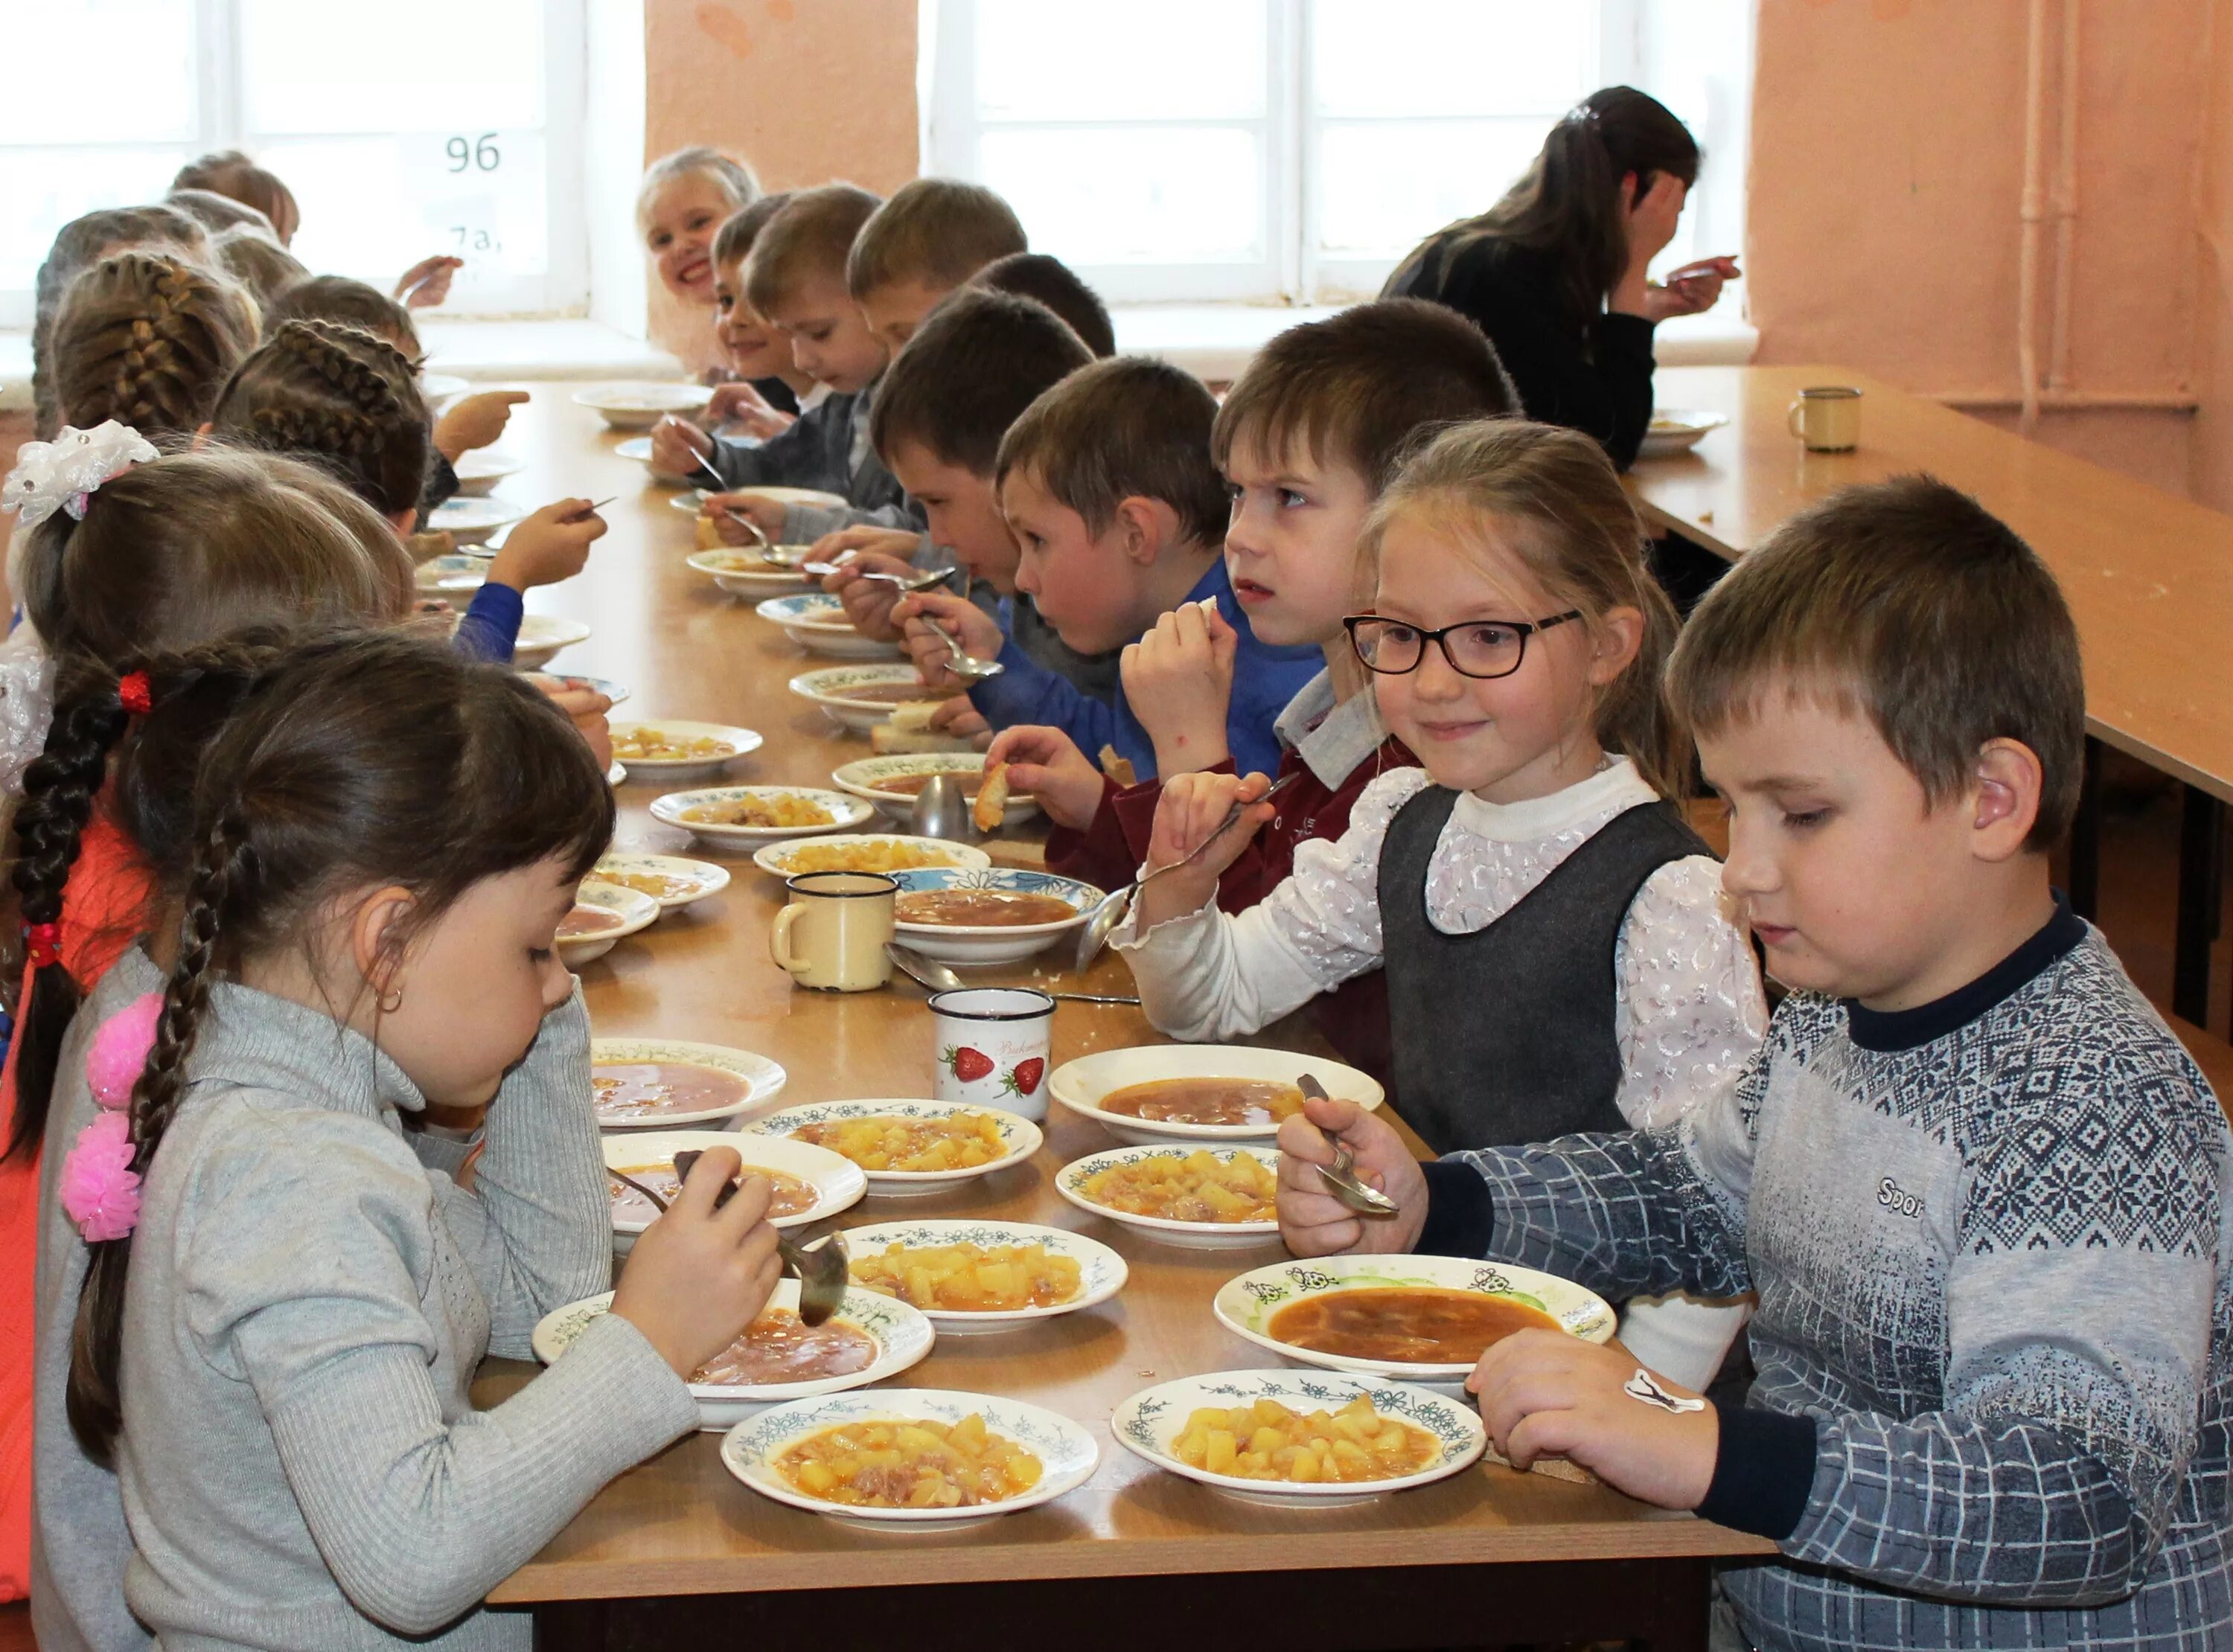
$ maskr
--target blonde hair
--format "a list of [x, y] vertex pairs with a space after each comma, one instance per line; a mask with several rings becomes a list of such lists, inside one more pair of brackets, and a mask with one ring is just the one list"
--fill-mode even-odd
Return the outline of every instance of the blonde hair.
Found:
[[761, 184], [749, 164], [709, 146], [691, 146], [674, 152], [650, 164], [643, 176], [635, 204], [639, 231], [648, 229], [651, 205], [657, 193], [669, 184], [687, 177], [704, 177], [715, 184], [727, 198], [731, 213], [750, 205], [762, 194]]
[[84, 427], [113, 418], [147, 435], [190, 433], [207, 420], [227, 376], [255, 345], [259, 329], [253, 302], [233, 283], [177, 257], [136, 250], [104, 259], [78, 276], [64, 297], [49, 341], [53, 382], [60, 411], [72, 423]]
[[1643, 634], [1636, 655], [1616, 680], [1599, 691], [1592, 720], [1602, 747], [1626, 756], [1661, 796], [1678, 799], [1689, 792], [1689, 743], [1671, 712], [1664, 686], [1664, 668], [1680, 628], [1676, 613], [1648, 569], [1643, 524], [1600, 445], [1577, 431], [1509, 419], [1487, 419], [1451, 426], [1405, 461], [1373, 509], [1360, 540], [1361, 553], [1376, 568], [1388, 527], [1399, 517], [1426, 517], [1452, 530], [1460, 543], [1478, 553], [1481, 529], [1491, 519], [1520, 530], [1507, 540], [1555, 603], [1580, 609], [1592, 628], [1615, 608], [1633, 608], [1643, 616]]
[[255, 164], [244, 152], [234, 149], [208, 153], [183, 166], [172, 180], [172, 191], [201, 190], [238, 202], [258, 210], [284, 242], [291, 239], [294, 225], [299, 223], [300, 207], [289, 188], [274, 174]]
[[212, 252], [222, 270], [247, 289], [255, 301], [264, 322], [269, 324], [275, 302], [284, 291], [309, 275], [309, 269], [278, 244], [269, 231], [244, 224], [216, 233], [212, 243]]

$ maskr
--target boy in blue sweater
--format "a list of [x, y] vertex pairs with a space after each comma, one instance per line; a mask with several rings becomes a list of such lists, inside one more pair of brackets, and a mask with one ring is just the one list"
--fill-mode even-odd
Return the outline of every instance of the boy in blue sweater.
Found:
[[[1675, 654], [1670, 687], [1732, 818], [1724, 878], [1789, 995], [1751, 1068], [1677, 1127], [1411, 1162], [1390, 1128], [1337, 1101], [1282, 1128], [1281, 1232], [1297, 1255], [1415, 1249], [1508, 1260], [1572, 1277], [1603, 1295], [1758, 1292], [1750, 1332], [1757, 1378], [1743, 1406], [1709, 1406], [1616, 1349], [1528, 1331], [1490, 1348], [1470, 1381], [1497, 1447], [1517, 1465], [1559, 1454], [1638, 1498], [1773, 1538], [1789, 1564], [1730, 1569], [1722, 1584], [1743, 1637], [1756, 1648], [2197, 1648], [2233, 1644], [2227, 1496], [2233, 1396], [2233, 1271], [2225, 1218], [2232, 1139], [2202, 1075], [2094, 931], [2049, 887], [2047, 852], [2074, 817], [2082, 758], [2084, 697], [2074, 628], [2050, 574], [2018, 538], [1970, 500], [1925, 478], [1853, 488], [1790, 522], [1702, 602]], [[1394, 1219], [1360, 1225], [1315, 1185], [1331, 1154], [1317, 1125], [1337, 1130], [1402, 1209]]]
[[[1019, 549], [1012, 584], [1069, 647], [1087, 657], [1123, 648], [1122, 681], [1111, 705], [1037, 663], [967, 600], [928, 593], [907, 597], [893, 609], [915, 660], [934, 687], [961, 686], [943, 665], [949, 633], [973, 659], [999, 660], [1004, 673], [968, 686], [968, 699], [994, 730], [1025, 723], [1058, 727], [1084, 752], [1112, 748], [1143, 779], [1157, 772], [1157, 750], [1130, 701], [1149, 694], [1177, 704], [1224, 705], [1222, 738], [1236, 764], [1264, 769], [1278, 761], [1277, 716], [1324, 663], [1314, 645], [1273, 647], [1258, 641], [1234, 597], [1221, 552], [1228, 500], [1208, 449], [1216, 405], [1205, 386], [1182, 370], [1143, 357], [1116, 356], [1077, 369], [1032, 403], [1001, 439], [995, 472], [999, 509]], [[1215, 739], [1214, 727], [1193, 738]]]

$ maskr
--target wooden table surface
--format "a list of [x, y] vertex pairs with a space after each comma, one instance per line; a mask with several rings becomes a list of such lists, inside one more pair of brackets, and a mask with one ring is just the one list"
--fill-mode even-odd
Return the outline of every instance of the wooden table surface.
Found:
[[[1847, 485], [1924, 470], [1975, 496], [2038, 550], [2062, 583], [2084, 649], [2089, 731], [2102, 740], [2223, 800], [2233, 801], [2233, 518], [1839, 367], [1805, 366], [1664, 368], [1655, 376], [1655, 402], [1662, 407], [1713, 410], [1731, 419], [1684, 455], [1637, 462], [1629, 484], [1646, 516], [1735, 560], [1800, 510]], [[1787, 432], [1787, 408], [1802, 385], [1850, 385], [1863, 390], [1859, 445], [1852, 453], [1810, 453]]]
[[[1162, 1246], [1068, 1206], [1051, 1185], [1061, 1163], [1115, 1143], [1103, 1131], [1056, 1108], [1035, 1161], [947, 1195], [868, 1198], [837, 1219], [841, 1226], [920, 1216], [1006, 1216], [1087, 1231], [1127, 1257], [1130, 1281], [1111, 1304], [1012, 1333], [947, 1338], [896, 1383], [1009, 1394], [1048, 1406], [1091, 1427], [1103, 1454], [1090, 1483], [1041, 1508], [903, 1538], [882, 1537], [771, 1502], [742, 1487], [719, 1464], [716, 1434], [693, 1435], [613, 1483], [538, 1556], [492, 1593], [494, 1603], [993, 1580], [1764, 1554], [1768, 1545], [1693, 1518], [1650, 1509], [1610, 1491], [1485, 1465], [1448, 1481], [1349, 1509], [1292, 1513], [1246, 1504], [1149, 1467], [1112, 1441], [1106, 1420], [1119, 1400], [1163, 1379], [1272, 1363], [1214, 1324], [1208, 1304], [1225, 1278], [1284, 1255], [1277, 1242], [1217, 1252]], [[530, 608], [586, 620], [596, 634], [559, 656], [553, 667], [610, 677], [635, 691], [621, 714], [744, 724], [765, 734], [766, 746], [736, 770], [739, 780], [816, 784], [867, 746], [784, 690], [788, 677], [820, 663], [687, 567], [692, 524], [562, 387], [541, 386], [503, 445], [527, 463], [499, 491], [525, 505], [563, 494], [620, 498], [604, 511], [612, 527], [583, 578], [531, 595]], [[904, 982], [874, 994], [827, 995], [793, 989], [768, 958], [765, 936], [780, 888], [742, 858], [712, 855], [647, 816], [656, 785], [622, 788], [620, 846], [725, 859], [735, 874], [728, 891], [625, 941], [582, 974], [596, 1032], [723, 1042], [771, 1056], [789, 1071], [785, 1101], [928, 1094], [934, 1064], [929, 1018], [920, 993]], [[1054, 1018], [1054, 1060], [1158, 1038], [1136, 1010], [1064, 1004]], [[529, 1369], [492, 1361], [478, 1393], [490, 1404], [525, 1381]], [[1130, 991], [1122, 962], [1105, 957], [1085, 991]], [[1323, 1049], [1292, 1024], [1253, 1042]], [[1040, 978], [1028, 963], [982, 974], [1002, 984]]]

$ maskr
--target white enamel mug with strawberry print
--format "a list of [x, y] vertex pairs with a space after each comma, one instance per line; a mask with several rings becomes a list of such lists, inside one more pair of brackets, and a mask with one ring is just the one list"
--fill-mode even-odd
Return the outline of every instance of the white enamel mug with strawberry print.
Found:
[[934, 1018], [937, 1063], [932, 1093], [938, 1101], [995, 1108], [1035, 1122], [1045, 1119], [1049, 1105], [1046, 1083], [1054, 1000], [1044, 992], [1020, 988], [973, 988], [934, 993], [928, 1001]]

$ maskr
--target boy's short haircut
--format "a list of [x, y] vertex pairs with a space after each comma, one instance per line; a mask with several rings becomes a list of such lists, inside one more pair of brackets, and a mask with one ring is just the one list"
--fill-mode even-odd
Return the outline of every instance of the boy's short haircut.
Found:
[[1219, 410], [1211, 440], [1211, 455], [1221, 470], [1228, 470], [1235, 445], [1247, 446], [1274, 463], [1292, 445], [1300, 443], [1318, 462], [1344, 461], [1364, 474], [1376, 496], [1385, 489], [1403, 459], [1436, 427], [1482, 418], [1521, 415], [1521, 402], [1494, 348], [1475, 322], [1441, 304], [1409, 297], [1361, 303], [1324, 321], [1297, 325], [1276, 335], [1252, 359]]
[[972, 277], [969, 285], [1014, 294], [1038, 301], [1070, 325], [1097, 359], [1114, 355], [1116, 347], [1111, 319], [1105, 305], [1094, 290], [1058, 258], [1044, 253], [1018, 252], [991, 263]]
[[863, 226], [877, 208], [878, 197], [856, 185], [840, 182], [796, 191], [761, 228], [745, 265], [745, 296], [752, 309], [766, 317], [792, 292], [809, 281], [823, 277], [843, 283], [850, 249]]
[[742, 263], [769, 220], [792, 198], [792, 192], [784, 191], [764, 195], [737, 211], [721, 222], [711, 245], [711, 255], [717, 270]]
[[1700, 736], [1761, 713], [1765, 696], [1781, 689], [1864, 714], [1935, 806], [1963, 794], [1982, 746], [1995, 738], [2016, 740], [2035, 753], [2043, 771], [2039, 810], [2026, 847], [2045, 852], [2060, 839], [2076, 815], [2083, 764], [2085, 693], [2076, 628], [2053, 574], [2023, 540], [1969, 497], [1924, 474], [1850, 487], [1790, 519], [1718, 583], [1696, 608], [1672, 656], [1669, 688], [1678, 715]]
[[882, 287], [908, 282], [949, 290], [962, 285], [989, 263], [1027, 249], [1027, 237], [1012, 209], [998, 193], [978, 185], [946, 178], [918, 178], [900, 187], [863, 225], [847, 256], [845, 273], [849, 291], [857, 301]]
[[869, 422], [872, 445], [888, 463], [896, 444], [919, 445], [941, 464], [958, 465], [978, 476], [992, 478], [1003, 438], [1012, 426], [1042, 394], [1091, 360], [1084, 345], [1062, 320], [1033, 299], [966, 288], [941, 301], [892, 361], [876, 391]]
[[277, 231], [267, 216], [258, 208], [204, 188], [173, 188], [166, 195], [163, 204], [190, 215], [212, 235], [244, 224], [276, 237]]
[[286, 185], [274, 174], [254, 163], [243, 151], [230, 149], [205, 153], [181, 167], [169, 185], [173, 191], [204, 190], [255, 207], [277, 231], [281, 223], [299, 221], [299, 206]]
[[1105, 531], [1125, 498], [1137, 497], [1162, 501], [1176, 511], [1181, 530], [1196, 543], [1221, 544], [1230, 512], [1226, 487], [1208, 453], [1216, 401], [1201, 380], [1179, 367], [1144, 356], [1119, 355], [1084, 367], [1037, 400], [1010, 428], [999, 448], [996, 484], [1019, 470], [1030, 472], [1050, 497], [1081, 517], [1092, 534]]
[[282, 290], [267, 309], [265, 321], [268, 330], [288, 320], [317, 321], [358, 328], [391, 341], [414, 357], [422, 352], [410, 311], [398, 301], [368, 283], [340, 275], [316, 275], [300, 279]]

